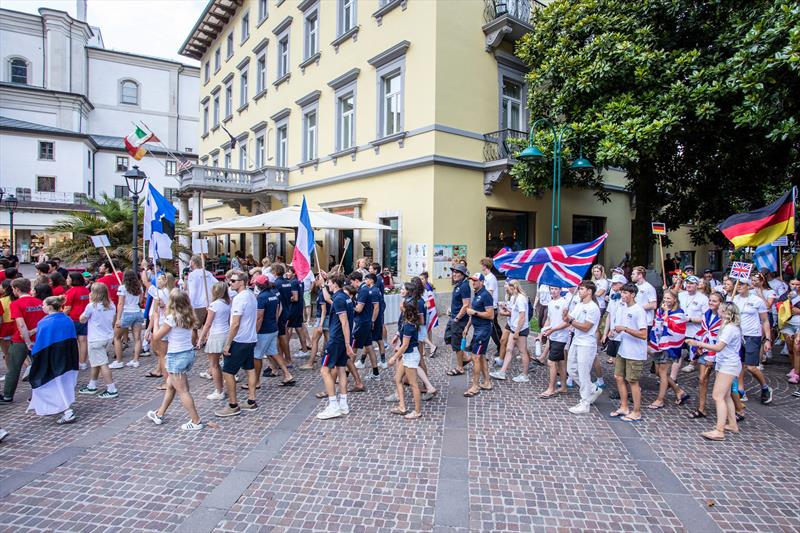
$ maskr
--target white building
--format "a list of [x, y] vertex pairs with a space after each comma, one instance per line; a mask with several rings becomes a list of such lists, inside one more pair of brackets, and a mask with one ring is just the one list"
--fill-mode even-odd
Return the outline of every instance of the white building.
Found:
[[[125, 197], [129, 194], [122, 173], [136, 163], [148, 176], [152, 183], [169, 198], [178, 190], [177, 161], [157, 144], [148, 144], [151, 153], [137, 163], [125, 150], [123, 138], [133, 130], [133, 121], [146, 124], [172, 152], [195, 163], [198, 134], [199, 68], [164, 59], [105, 49], [100, 29], [86, 24], [86, 1], [78, 0], [77, 19], [59, 10], [40, 8], [38, 16], [0, 8], [0, 186], [6, 198], [12, 193], [20, 201], [14, 219], [15, 247], [22, 260], [27, 260], [31, 246], [46, 246], [54, 240], [71, 236], [47, 234], [45, 230], [69, 211], [86, 209], [85, 197], [99, 198], [104, 194], [114, 197]], [[6, 246], [10, 239], [9, 214], [5, 206], [0, 206], [0, 245]]]

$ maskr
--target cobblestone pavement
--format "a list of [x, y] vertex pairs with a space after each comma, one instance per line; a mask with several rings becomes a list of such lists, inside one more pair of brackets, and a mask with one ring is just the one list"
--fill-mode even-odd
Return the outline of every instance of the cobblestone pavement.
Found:
[[[800, 400], [791, 396], [796, 387], [785, 384], [786, 359], [778, 357], [766, 372], [776, 391], [773, 406], [758, 404], [756, 383], [748, 380], [751, 396], [741, 434], [720, 443], [705, 442], [698, 434], [712, 426], [713, 406], [706, 420], [687, 419], [696, 404], [697, 374], [681, 375], [680, 381], [693, 396], [687, 405], [676, 407], [670, 394], [666, 409], [645, 413], [645, 421], [631, 426], [608, 416], [615, 403], [604, 394], [588, 415], [574, 416], [565, 409], [577, 401], [577, 392], [549, 400], [538, 399], [546, 380], [545, 368], [532, 366], [531, 383], [495, 382], [493, 390], [465, 399], [466, 377], [447, 378], [452, 352], [441, 344], [428, 369], [439, 394], [423, 406], [423, 419], [409, 422], [391, 413], [383, 397], [393, 391], [392, 370], [385, 371], [380, 382], [367, 381], [367, 393], [350, 393], [351, 414], [338, 420], [320, 421], [314, 416], [325, 404], [313, 395], [322, 388], [318, 373], [297, 371], [296, 387], [278, 387], [275, 379], [266, 379], [258, 395], [259, 411], [217, 421], [219, 428], [187, 433], [178, 428], [187, 417], [176, 401], [161, 427], [150, 423], [144, 413], [161, 403], [155, 380], [143, 378], [153, 358], [143, 358], [141, 368], [114, 371], [121, 396], [108, 400], [79, 395], [76, 404], [78, 423], [57, 427], [54, 417], [38, 417], [25, 411], [30, 388], [22, 382], [13, 404], [0, 405], [0, 425], [11, 433], [0, 446], [0, 531], [11, 531], [546, 531], [796, 531], [800, 520], [800, 482], [796, 474], [797, 447], [800, 442]], [[221, 404], [204, 399], [213, 385], [197, 375], [207, 367], [201, 353], [192, 372], [191, 384], [203, 421], [214, 421], [213, 410]], [[645, 403], [655, 398], [656, 381], [649, 375], [643, 379]], [[604, 364], [605, 377], [611, 382], [611, 367]], [[515, 360], [509, 378], [519, 371]]]

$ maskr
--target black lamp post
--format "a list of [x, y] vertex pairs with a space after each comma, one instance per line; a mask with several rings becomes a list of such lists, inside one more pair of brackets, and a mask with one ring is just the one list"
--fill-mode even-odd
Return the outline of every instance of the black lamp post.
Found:
[[147, 177], [145, 172], [139, 170], [138, 166], [134, 165], [131, 169], [127, 170], [123, 175], [129, 192], [132, 196], [133, 218], [133, 253], [132, 258], [133, 264], [132, 268], [137, 272], [138, 266], [138, 205], [139, 195], [143, 192]]
[[14, 225], [14, 213], [18, 205], [18, 199], [12, 194], [5, 198], [4, 202], [9, 211], [10, 219], [10, 240], [11, 256], [15, 255]]

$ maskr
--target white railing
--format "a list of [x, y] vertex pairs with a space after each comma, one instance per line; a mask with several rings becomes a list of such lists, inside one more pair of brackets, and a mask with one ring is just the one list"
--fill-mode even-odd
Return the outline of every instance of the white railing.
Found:
[[227, 190], [239, 192], [252, 192], [271, 189], [286, 190], [288, 169], [277, 167], [263, 167], [257, 170], [239, 170], [219, 167], [193, 166], [192, 168], [181, 174], [181, 189], [194, 188], [210, 188]]

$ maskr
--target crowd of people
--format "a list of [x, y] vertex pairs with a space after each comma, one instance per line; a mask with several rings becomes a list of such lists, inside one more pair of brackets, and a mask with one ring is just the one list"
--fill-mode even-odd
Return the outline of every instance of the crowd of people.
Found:
[[[430, 310], [433, 289], [425, 272], [402, 284], [400, 318], [391, 337], [385, 324], [387, 279], [380, 264], [361, 260], [348, 276], [339, 265], [300, 280], [293, 266], [265, 259], [259, 267], [228, 269], [221, 281], [205, 268], [201, 256], [192, 256], [180, 278], [145, 261], [137, 268], [118, 272], [110, 262], [100, 263], [96, 273], [63, 271], [57, 259], [38, 264], [36, 280], [25, 279], [0, 257], [1, 308], [0, 343], [7, 369], [1, 402], [12, 403], [21, 376], [37, 375], [37, 354], [48, 348], [53, 329], [72, 323], [67, 336], [57, 342], [74, 343], [74, 358], [62, 369], [68, 385], [53, 399], [32, 381], [31, 407], [40, 415], [59, 414], [58, 425], [76, 421], [75, 393], [109, 400], [120, 396], [112, 372], [139, 368], [142, 356], [155, 355], [146, 374], [164, 394], [160, 408], [147, 412], [147, 419], [161, 426], [176, 395], [190, 419], [180, 427], [188, 432], [204, 428], [187, 377], [202, 350], [209, 366], [200, 376], [211, 381], [214, 389], [205, 399], [219, 403], [214, 416], [225, 418], [257, 410], [262, 378], [276, 377], [278, 386], [295, 386], [295, 371], [319, 368], [324, 388], [316, 396], [328, 402], [316, 417], [329, 420], [349, 414], [352, 395], [366, 391], [365, 381], [380, 380], [392, 366], [395, 391], [384, 398], [393, 413], [412, 421], [423, 416], [423, 402], [436, 398], [437, 390], [430, 380], [426, 360], [436, 354]], [[718, 282], [709, 271], [697, 278], [690, 266], [675, 274], [660, 296], [641, 267], [614, 269], [608, 277], [602, 265], [594, 265], [589, 279], [572, 288], [539, 285], [531, 299], [520, 282], [507, 279], [502, 296], [491, 258], [483, 258], [472, 275], [463, 260], [451, 266], [452, 295], [444, 339], [455, 354], [449, 377], [470, 373], [464, 397], [474, 397], [506, 380], [517, 352], [521, 361], [515, 383], [528, 383], [531, 365], [547, 366], [548, 377], [542, 400], [564, 395], [577, 385], [580, 397], [569, 413], [586, 414], [605, 389], [603, 360], [612, 365], [618, 403], [609, 416], [633, 423], [642, 420], [644, 412], [665, 409], [670, 388], [677, 406], [691, 401], [690, 395], [679, 383], [682, 373], [699, 372], [699, 396], [689, 418], [707, 418], [707, 392], [711, 382], [717, 421], [713, 429], [701, 434], [709, 440], [723, 440], [727, 432], [738, 432], [745, 415], [746, 375], [760, 383], [760, 402], [770, 404], [774, 396], [764, 377], [761, 365], [772, 355], [772, 342], [781, 334], [792, 368], [787, 378], [791, 384], [800, 382], [800, 279], [786, 283], [768, 273], [755, 272], [751, 278], [737, 281], [725, 276]], [[640, 380], [648, 364], [660, 385], [655, 400], [643, 407]], [[775, 304], [789, 299], [792, 313], [779, 321]], [[88, 369], [87, 382], [77, 389], [78, 371]], [[290, 351], [290, 340], [296, 336], [301, 350]], [[130, 360], [124, 361], [125, 348], [132, 348]]]

